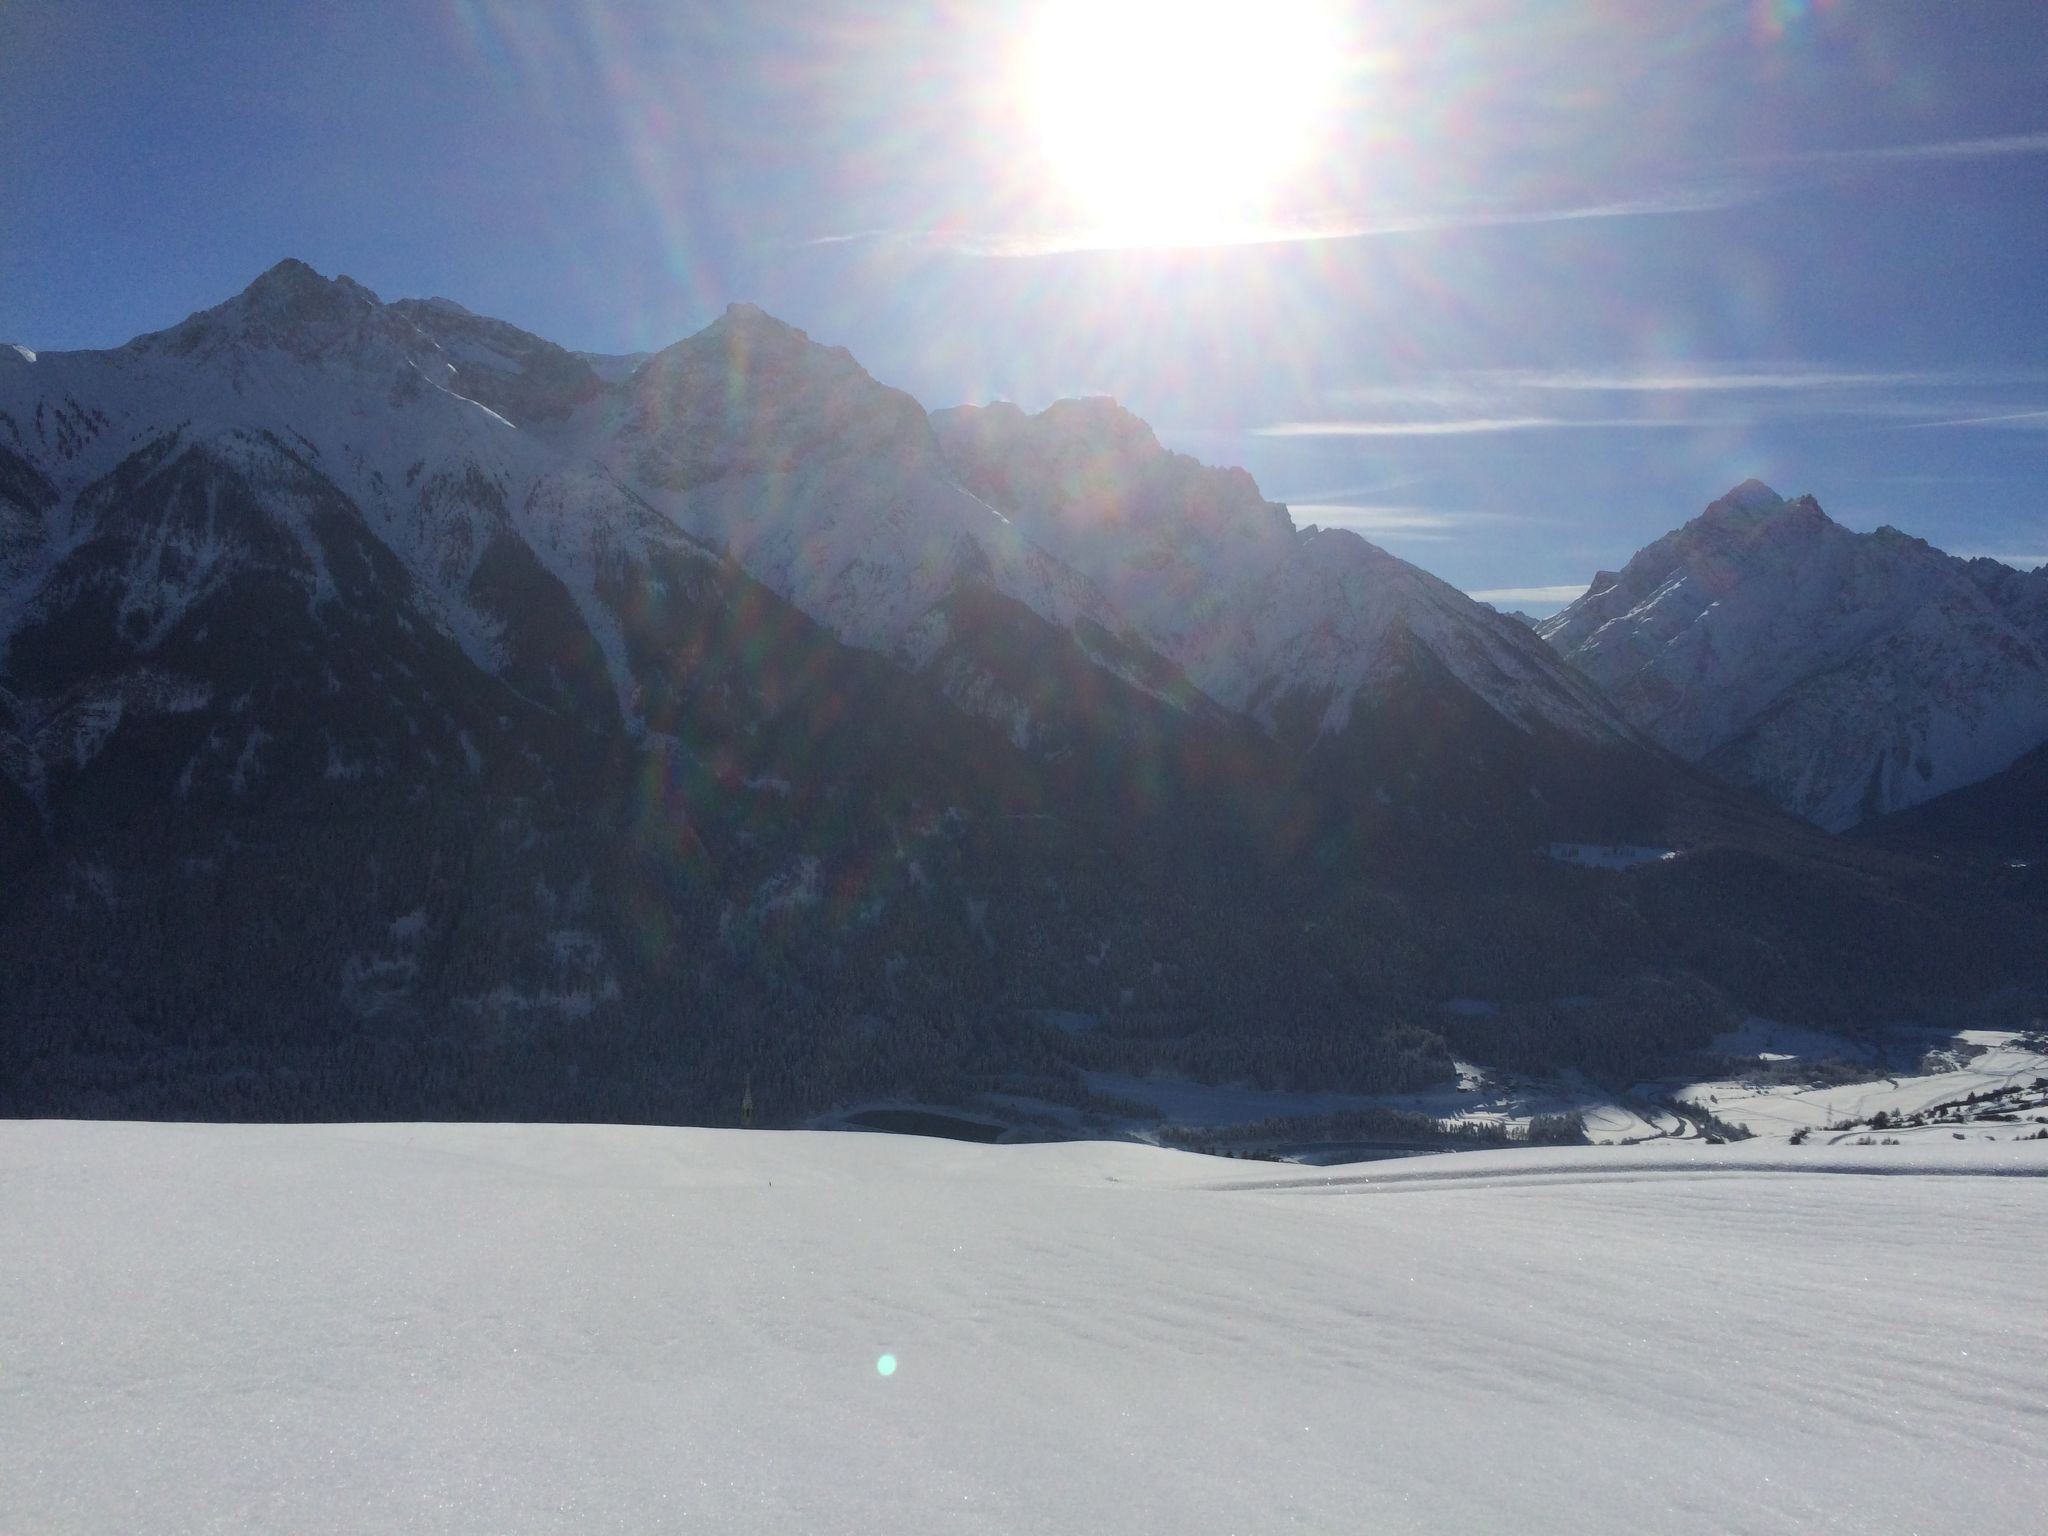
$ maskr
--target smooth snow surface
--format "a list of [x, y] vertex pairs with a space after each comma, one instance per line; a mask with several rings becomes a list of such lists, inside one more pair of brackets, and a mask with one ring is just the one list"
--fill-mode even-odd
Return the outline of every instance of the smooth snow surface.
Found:
[[2048, 1216], [2048, 1144], [1920, 1148], [1598, 1148], [1425, 1158], [1327, 1174], [1108, 1144], [977, 1148], [913, 1138], [582, 1127], [222, 1127], [26, 1122], [0, 1125], [0, 1526], [9, 1531], [812, 1532], [2011, 1532], [2040, 1529], [2048, 1353], [2039, 1235]]

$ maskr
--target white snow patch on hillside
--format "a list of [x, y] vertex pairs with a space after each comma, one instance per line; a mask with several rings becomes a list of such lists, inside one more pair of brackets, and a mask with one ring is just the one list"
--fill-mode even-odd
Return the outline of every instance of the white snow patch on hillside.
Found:
[[1735, 1029], [1715, 1036], [1709, 1048], [1724, 1056], [1768, 1061], [1796, 1059], [1816, 1061], [1829, 1059], [1852, 1061], [1873, 1059], [1873, 1046], [1846, 1037], [1753, 1015]]
[[26, 1530], [947, 1532], [2020, 1531], [2039, 1527], [2048, 1342], [2033, 1233], [2048, 1220], [2048, 1147], [1598, 1149], [1414, 1158], [1359, 1174], [1303, 1173], [1112, 1144], [979, 1148], [901, 1137], [528, 1126], [233, 1127], [25, 1122], [0, 1124], [0, 1347], [7, 1526]]
[[1550, 858], [1584, 867], [1617, 870], [1676, 859], [1679, 855], [1678, 850], [1632, 845], [1607, 845], [1580, 843], [1551, 843], [1543, 850]]

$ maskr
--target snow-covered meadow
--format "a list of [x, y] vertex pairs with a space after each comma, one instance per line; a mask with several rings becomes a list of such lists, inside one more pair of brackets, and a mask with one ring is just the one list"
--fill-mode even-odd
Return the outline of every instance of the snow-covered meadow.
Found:
[[[1687, 1085], [1681, 1098], [1759, 1136], [1804, 1135], [1844, 1141], [1870, 1134], [1869, 1121], [1881, 1113], [1890, 1118], [1929, 1116], [1936, 1124], [1878, 1128], [1908, 1138], [2013, 1139], [2048, 1129], [2048, 1086], [2034, 1091], [2034, 1083], [2048, 1084], [2048, 1055], [2036, 1040], [1997, 1030], [1965, 1030], [1954, 1037], [1954, 1050], [1934, 1053], [1927, 1070], [1879, 1074], [1884, 1068], [1873, 1066], [1868, 1080], [1836, 1083], [1760, 1082], [1753, 1077], [1736, 1077]], [[1805, 1060], [1818, 1053], [1779, 1056], [1765, 1051], [1758, 1060]], [[1975, 1109], [1963, 1102], [1973, 1097], [1996, 1099]], [[1978, 1110], [2004, 1117], [1987, 1121]]]
[[907, 1137], [586, 1127], [420, 1126], [236, 1127], [0, 1122], [0, 1531], [1163, 1531], [1979, 1532], [2037, 1530], [2048, 1467], [2048, 1300], [2038, 1258], [2048, 1214], [2048, 1142], [1842, 1147], [1696, 1143], [1454, 1154], [1321, 1172], [1114, 1144], [979, 1147]]
[[[2048, 1043], [2036, 1032], [1991, 1028], [1953, 1032], [1905, 1026], [1855, 1039], [1754, 1017], [1714, 1040], [1703, 1059], [1719, 1063], [1712, 1069], [1614, 1089], [1570, 1071], [1530, 1078], [1459, 1061], [1455, 1080], [1425, 1091], [1381, 1095], [1280, 1091], [1096, 1071], [1084, 1075], [1094, 1092], [1152, 1108], [1150, 1117], [1099, 1115], [992, 1094], [982, 1096], [982, 1110], [1035, 1109], [1053, 1128], [1033, 1127], [1028, 1136], [1092, 1134], [1153, 1141], [1165, 1130], [1213, 1129], [1217, 1146], [1270, 1153], [1276, 1140], [1258, 1135], [1259, 1124], [1281, 1118], [1335, 1116], [1356, 1111], [1395, 1110], [1432, 1119], [1446, 1131], [1484, 1128], [1520, 1136], [1540, 1117], [1577, 1115], [1594, 1144], [1621, 1145], [1702, 1137], [1704, 1116], [1756, 1137], [1787, 1139], [1795, 1134], [1847, 1141], [1872, 1134], [1867, 1120], [1882, 1109], [1892, 1118], [1930, 1114], [1937, 1123], [1879, 1128], [1912, 1139], [2013, 1140], [2048, 1130]], [[1498, 1005], [1484, 1000], [1452, 999], [1445, 1012], [1490, 1011]], [[1347, 1161], [1364, 1154], [1339, 1137], [1330, 1160]], [[1307, 1161], [1322, 1161], [1297, 1143], [1285, 1155]], [[842, 1114], [818, 1122], [836, 1127], [848, 1123]]]

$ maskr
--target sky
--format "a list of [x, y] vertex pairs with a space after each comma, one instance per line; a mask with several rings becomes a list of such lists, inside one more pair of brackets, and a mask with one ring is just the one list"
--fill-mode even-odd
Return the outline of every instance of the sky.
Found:
[[658, 349], [747, 299], [854, 355], [927, 405], [1110, 392], [1205, 462], [1244, 465], [1303, 522], [1349, 526], [1470, 592], [1543, 613], [1747, 476], [1808, 493], [1851, 528], [1892, 524], [1959, 553], [2048, 561], [2048, 11], [2035, 0], [1386, 0], [1104, 0], [659, 3], [357, 0], [348, 6], [0, 0], [0, 338], [40, 349], [111, 346], [223, 300], [287, 254], [393, 297], [442, 295], [586, 351]]

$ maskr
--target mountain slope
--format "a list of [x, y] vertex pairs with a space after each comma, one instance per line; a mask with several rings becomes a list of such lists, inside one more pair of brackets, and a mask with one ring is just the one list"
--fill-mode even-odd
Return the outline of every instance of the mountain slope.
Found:
[[[1062, 536], [1072, 559], [961, 485], [920, 409], [844, 356], [745, 309], [612, 382], [553, 344], [444, 301], [392, 303], [288, 261], [224, 304], [106, 353], [0, 353], [0, 858], [0, 1114], [730, 1119], [749, 1083], [762, 1118], [783, 1123], [858, 1099], [1002, 1096], [1038, 1115], [1095, 1105], [1088, 1072], [1372, 1089], [1420, 1084], [1451, 1070], [1445, 997], [1528, 1003], [1493, 1029], [1525, 1057], [1625, 1073], [1749, 1008], [1797, 1019], [2029, 981], [2039, 916], [1905, 855], [1840, 847], [1722, 789], [1631, 735], [1576, 676], [1516, 628], [1358, 539], [1291, 533], [1242, 478], [1168, 464], [1135, 557]], [[1140, 577], [1154, 554], [1234, 594], [1213, 649]], [[1546, 856], [1554, 840], [1684, 846], [1685, 857], [1613, 876]], [[1609, 999], [1567, 1042], [1527, 1037], [1552, 998]], [[1218, 532], [1180, 539], [1175, 506], [1216, 486]], [[1265, 564], [1229, 555], [1242, 511]]]
[[1296, 530], [1284, 506], [1265, 501], [1243, 469], [1212, 469], [1163, 448], [1147, 425], [1108, 399], [1063, 400], [1032, 416], [1007, 403], [940, 411], [932, 419], [940, 444], [963, 483], [1109, 595], [1128, 624], [1227, 709], [1249, 713], [1270, 728], [1307, 729], [1309, 738], [1342, 731], [1356, 708], [1386, 696], [1410, 644], [1422, 646], [1461, 684], [1524, 729], [1541, 723], [1593, 742], [1627, 742], [1633, 735], [1604, 701], [1520, 626], [1346, 530]]
[[2048, 580], [1983, 561], [1963, 562], [1890, 528], [1858, 535], [1831, 521], [1810, 496], [1788, 502], [1751, 480], [1633, 558], [1620, 573], [1598, 573], [1588, 593], [1538, 628], [1544, 639], [1605, 689], [1632, 722], [1673, 751], [1832, 830], [1923, 802], [1997, 772], [2048, 737]]
[[[1258, 926], [1229, 923], [1227, 893], [1254, 884], [1211, 829], [1239, 821], [1214, 807], [1267, 772], [1232, 726], [1158, 658], [1079, 611], [1068, 630], [993, 585], [1005, 568], [1079, 585], [943, 479], [908, 482], [996, 532], [962, 542], [928, 587], [875, 563], [900, 662], [851, 646], [576, 449], [576, 432], [605, 407], [631, 419], [631, 384], [597, 399], [557, 348], [445, 305], [384, 305], [359, 286], [286, 262], [230, 302], [111, 353], [21, 355], [0, 364], [11, 560], [0, 609], [0, 843], [15, 874], [0, 894], [0, 1101], [16, 1112], [493, 1113], [673, 1118], [727, 1110], [751, 1076], [766, 1114], [1016, 1067], [1045, 1054], [1040, 1029], [1007, 1011], [1047, 1000], [1082, 1009], [1172, 998], [1285, 1074], [1294, 1043], [1263, 1033], [1248, 998], [1265, 965]], [[656, 455], [764, 453], [833, 466], [815, 485], [901, 484], [928, 432], [913, 406], [909, 444], [789, 433], [761, 367], [719, 383], [724, 330], [685, 364], [692, 411], [750, 381], [770, 395], [717, 430], [627, 444]], [[1398, 1080], [1436, 1070], [1426, 1040], [1416, 1067], [1319, 980], [1355, 1072]], [[716, 472], [711, 507], [785, 514], [792, 503], [745, 500]], [[1054, 1057], [1039, 1092], [1081, 1093], [1073, 1062]], [[847, 503], [886, 519], [890, 500]]]
[[1942, 851], [1965, 850], [2006, 862], [2022, 862], [2031, 866], [2048, 866], [2048, 744], [2031, 751], [1999, 773], [1916, 806], [1860, 825], [1856, 833], [1881, 843]]
[[747, 571], [847, 641], [917, 668], [945, 649], [944, 684], [957, 704], [1001, 724], [1022, 744], [1059, 735], [1057, 696], [1025, 700], [996, 681], [1004, 662], [948, 621], [961, 593], [984, 588], [1021, 602], [1067, 637], [1062, 665], [1075, 676], [1104, 667], [1178, 708], [1194, 702], [1169, 665], [1128, 639], [1114, 638], [1115, 616], [1099, 592], [952, 483], [917, 403], [871, 378], [844, 349], [826, 347], [750, 305], [735, 305], [705, 330], [602, 381], [585, 357], [444, 300], [392, 305], [453, 360], [450, 387], [511, 417], [547, 450], [620, 488]]

